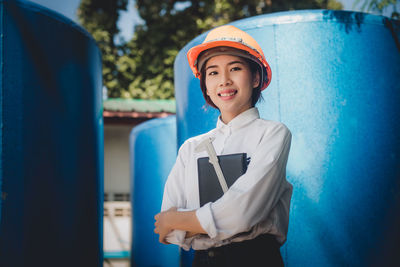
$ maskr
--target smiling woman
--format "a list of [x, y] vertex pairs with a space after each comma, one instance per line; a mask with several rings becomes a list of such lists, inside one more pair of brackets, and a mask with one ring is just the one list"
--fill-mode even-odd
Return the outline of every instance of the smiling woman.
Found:
[[[211, 30], [203, 43], [190, 49], [187, 56], [194, 74], [200, 79], [201, 89], [207, 103], [219, 110], [220, 114], [216, 128], [204, 134], [188, 139], [180, 148], [176, 162], [166, 182], [161, 212], [155, 216], [155, 233], [159, 234], [159, 241], [165, 244], [171, 243], [176, 244], [187, 250], [192, 248], [196, 251], [192, 266], [284, 266], [279, 247], [286, 242], [292, 186], [286, 179], [286, 167], [291, 141], [291, 134], [287, 127], [279, 122], [261, 119], [255, 105], [259, 99], [261, 91], [267, 88], [271, 80], [271, 70], [259, 45], [251, 36], [236, 27], [227, 25]], [[200, 185], [211, 179], [216, 179], [201, 162], [207, 155], [215, 168], [215, 173], [223, 190], [218, 185], [205, 187]], [[231, 166], [242, 166], [235, 175], [233, 184], [228, 188], [227, 182], [232, 180], [226, 169], [222, 170], [223, 164], [227, 158], [231, 159]], [[202, 201], [203, 197], [211, 192], [218, 192], [212, 198], [217, 200], [206, 203]]]

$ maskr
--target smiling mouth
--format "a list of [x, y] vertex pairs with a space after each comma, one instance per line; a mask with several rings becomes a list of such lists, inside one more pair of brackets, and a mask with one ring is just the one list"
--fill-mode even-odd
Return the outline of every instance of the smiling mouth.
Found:
[[237, 90], [232, 90], [232, 91], [220, 93], [218, 93], [218, 96], [225, 97], [233, 96], [233, 95], [237, 94]]

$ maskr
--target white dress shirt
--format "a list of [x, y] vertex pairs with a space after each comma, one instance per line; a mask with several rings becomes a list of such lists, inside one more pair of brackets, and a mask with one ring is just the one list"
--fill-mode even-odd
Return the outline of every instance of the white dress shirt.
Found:
[[[206, 249], [244, 240], [252, 239], [261, 234], [268, 233], [276, 236], [277, 241], [281, 244], [285, 243], [288, 227], [290, 202], [292, 194], [292, 186], [286, 179], [286, 168], [291, 140], [291, 134], [287, 127], [282, 123], [260, 119], [257, 108], [252, 108], [240, 114], [226, 124], [219, 119], [216, 128], [207, 133], [186, 140], [179, 150], [176, 162], [169, 175], [165, 185], [161, 211], [176, 207], [180, 210], [196, 210], [196, 215], [201, 225], [207, 234], [198, 235], [185, 239], [186, 232], [179, 230], [174, 230], [168, 235], [166, 240], [171, 243], [176, 244], [187, 250], [191, 247], [196, 250]], [[209, 137], [214, 137], [213, 145], [217, 155], [240, 153], [246, 153], [250, 160], [246, 173], [239, 177], [236, 181], [222, 197], [213, 203], [208, 203], [200, 208], [199, 201], [197, 159], [201, 157], [208, 157], [207, 152], [196, 153], [195, 149], [202, 140]]]

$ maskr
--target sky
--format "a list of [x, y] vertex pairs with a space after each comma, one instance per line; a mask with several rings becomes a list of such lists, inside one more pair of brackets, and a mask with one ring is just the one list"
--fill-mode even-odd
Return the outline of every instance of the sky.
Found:
[[[133, 35], [134, 29], [134, 25], [138, 24], [143, 22], [139, 16], [135, 8], [135, 0], [129, 0], [128, 9], [127, 11], [122, 13], [118, 22], [118, 25], [121, 31], [120, 36], [125, 40], [129, 40]], [[78, 23], [79, 23], [76, 15], [76, 11], [79, 5], [80, 0], [29, 0], [31, 1], [60, 13], [65, 16]], [[360, 11], [361, 4], [357, 5], [353, 10], [353, 5], [356, 0], [339, 0], [343, 5], [345, 10], [349, 10]], [[390, 11], [382, 15], [390, 16]], [[400, 0], [397, 6], [400, 11]], [[362, 3], [363, 0], [359, 1]]]
[[[28, 0], [53, 10], [71, 19], [79, 24], [78, 19], [76, 13], [78, 7], [81, 0]], [[118, 25], [121, 31], [121, 37], [128, 41], [133, 35], [134, 29], [134, 25], [138, 24], [143, 22], [135, 8], [135, 0], [129, 0], [128, 6], [128, 10], [122, 13], [118, 22]]]

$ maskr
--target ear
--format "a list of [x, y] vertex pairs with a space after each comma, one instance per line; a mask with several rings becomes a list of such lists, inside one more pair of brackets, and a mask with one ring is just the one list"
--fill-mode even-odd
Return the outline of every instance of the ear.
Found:
[[257, 88], [260, 84], [260, 73], [258, 71], [254, 74], [256, 75], [253, 75], [253, 80], [252, 84], [253, 88]]
[[208, 91], [208, 89], [206, 89], [206, 93], [209, 97], [210, 95]]

